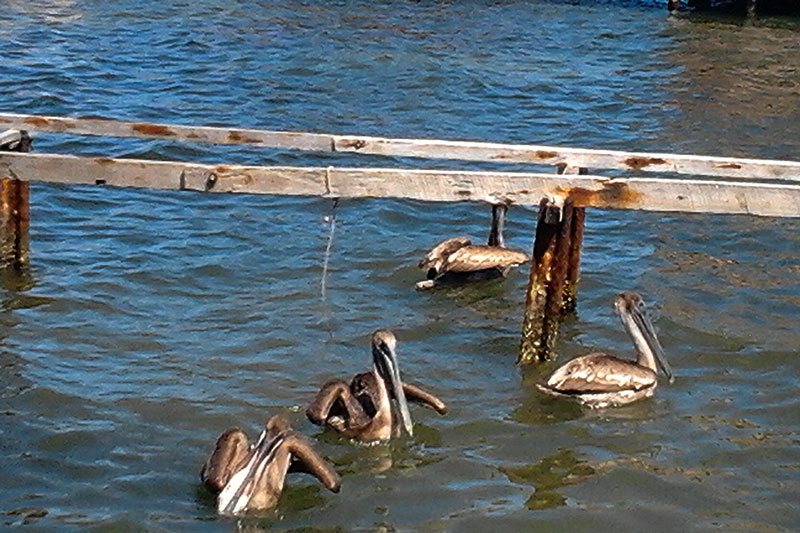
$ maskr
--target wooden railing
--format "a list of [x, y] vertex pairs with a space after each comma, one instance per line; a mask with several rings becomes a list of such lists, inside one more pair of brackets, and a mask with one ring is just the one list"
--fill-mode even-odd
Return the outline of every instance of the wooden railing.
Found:
[[[575, 206], [709, 213], [729, 213], [793, 217], [800, 216], [800, 162], [726, 157], [616, 151], [529, 145], [417, 139], [396, 139], [346, 135], [158, 124], [151, 123], [11, 114], [0, 114], [0, 128], [101, 136], [153, 138], [181, 142], [246, 145], [297, 150], [508, 163], [622, 171], [617, 177], [582, 174], [558, 174], [510, 171], [421, 170], [417, 169], [213, 165], [187, 162], [120, 159], [37, 153], [0, 152], [0, 174], [25, 180], [67, 183], [264, 194], [313, 195], [328, 197], [390, 197], [434, 201], [479, 201], [538, 205], [544, 196], [559, 200], [571, 199]], [[646, 172], [659, 175], [645, 177]]]

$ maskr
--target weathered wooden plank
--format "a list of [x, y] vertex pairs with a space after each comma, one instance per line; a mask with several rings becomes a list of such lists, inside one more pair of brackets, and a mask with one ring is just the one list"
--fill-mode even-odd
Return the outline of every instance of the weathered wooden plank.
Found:
[[146, 138], [157, 138], [175, 141], [220, 144], [245, 145], [291, 149], [296, 150], [333, 151], [333, 139], [331, 135], [310, 133], [273, 131], [233, 128], [206, 127], [109, 120], [105, 119], [88, 119], [0, 113], [0, 129], [15, 128], [38, 131], [100, 136]]
[[649, 153], [562, 147], [474, 142], [407, 139], [387, 139], [335, 136], [335, 150], [390, 156], [397, 156], [536, 164], [602, 169], [627, 170], [713, 176], [753, 181], [762, 180], [782, 180], [800, 182], [800, 162], [659, 153]]
[[597, 176], [499, 172], [355, 168], [270, 167], [223, 165], [100, 158], [45, 154], [0, 153], [0, 176], [9, 176], [32, 181], [91, 184], [100, 183], [117, 186], [264, 194], [309, 195], [346, 198], [359, 197], [388, 197], [435, 201], [475, 201], [537, 205], [543, 197], [571, 199], [575, 207], [598, 207], [704, 213], [733, 213], [793, 217], [800, 216], [800, 185], [730, 181], [628, 177], [612, 178]]
[[198, 142], [220, 144], [239, 144], [301, 150], [346, 152], [374, 155], [552, 165], [595, 168], [713, 176], [754, 181], [759, 180], [783, 180], [800, 182], [800, 162], [742, 158], [636, 152], [514, 144], [418, 139], [402, 139], [245, 129], [184, 126], [149, 123], [12, 114], [0, 114], [0, 127], [77, 134], [128, 137], [158, 138], [186, 142]]
[[24, 180], [76, 184], [99, 184], [124, 187], [138, 187], [158, 189], [177, 189], [219, 192], [244, 192], [257, 194], [312, 195], [326, 195], [326, 168], [228, 166], [178, 162], [99, 158], [46, 154], [21, 154], [0, 152], [0, 176], [16, 177]]

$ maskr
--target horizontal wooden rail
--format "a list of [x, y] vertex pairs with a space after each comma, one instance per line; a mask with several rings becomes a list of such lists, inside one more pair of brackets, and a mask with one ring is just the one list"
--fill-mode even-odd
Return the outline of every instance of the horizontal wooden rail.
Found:
[[565, 165], [593, 169], [634, 170], [709, 176], [736, 179], [800, 182], [800, 162], [756, 159], [616, 151], [531, 145], [416, 139], [395, 139], [374, 137], [211, 127], [201, 127], [94, 119], [71, 118], [0, 113], [0, 130], [10, 128], [63, 133], [104, 136], [154, 138], [186, 142], [247, 145], [298, 150], [357, 153], [374, 155], [552, 165]]
[[728, 213], [795, 217], [800, 216], [800, 185], [727, 181], [627, 177], [619, 178], [568, 174], [564, 175], [508, 172], [306, 167], [280, 167], [213, 165], [190, 163], [84, 157], [67, 155], [0, 152], [0, 174], [26, 180], [78, 184], [103, 184], [115, 186], [265, 194], [302, 195], [345, 198], [368, 197], [389, 197], [433, 201], [480, 201], [535, 205], [544, 197], [571, 199], [576, 207], [598, 207], [704, 213]]

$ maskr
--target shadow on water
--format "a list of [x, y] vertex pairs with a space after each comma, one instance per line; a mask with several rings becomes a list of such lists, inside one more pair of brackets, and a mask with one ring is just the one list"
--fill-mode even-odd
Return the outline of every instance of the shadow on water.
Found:
[[[0, 362], [0, 399], [18, 395], [32, 386], [31, 382], [23, 376], [21, 369], [26, 361], [13, 350], [9, 350], [6, 346], [6, 339], [10, 330], [20, 323], [11, 312], [18, 309], [29, 309], [48, 303], [51, 299], [24, 294], [35, 286], [35, 280], [29, 264], [21, 267], [7, 266], [0, 268], [0, 286], [3, 290], [3, 297], [0, 303]], [[9, 411], [4, 414], [14, 414]]]
[[341, 475], [354, 474], [359, 472], [384, 473], [393, 468], [401, 469], [413, 469], [440, 462], [442, 458], [432, 453], [430, 448], [440, 446], [442, 441], [441, 432], [427, 425], [416, 423], [414, 427], [414, 437], [411, 443], [396, 440], [389, 443], [366, 444], [356, 443], [331, 431], [326, 431], [315, 435], [315, 439], [323, 443], [343, 446], [346, 450], [342, 454], [327, 458], [335, 465], [337, 472]]
[[526, 507], [531, 510], [541, 510], [565, 505], [566, 500], [557, 490], [564, 487], [584, 482], [596, 474], [595, 470], [573, 450], [561, 448], [554, 454], [544, 457], [538, 462], [528, 466], [514, 467], [500, 467], [501, 472], [507, 476], [513, 483], [530, 484], [534, 486], [534, 492], [526, 502]]
[[[296, 476], [292, 476], [285, 488], [281, 496], [277, 507], [270, 509], [249, 513], [243, 517], [231, 518], [215, 516], [216, 499], [214, 495], [201, 485], [198, 485], [196, 493], [196, 502], [198, 506], [209, 514], [208, 521], [235, 521], [235, 527], [237, 531], [272, 531], [285, 515], [296, 514], [310, 509], [323, 507], [329, 500], [320, 487], [313, 484], [306, 484]], [[302, 531], [341, 531], [337, 528], [308, 529], [303, 527]]]

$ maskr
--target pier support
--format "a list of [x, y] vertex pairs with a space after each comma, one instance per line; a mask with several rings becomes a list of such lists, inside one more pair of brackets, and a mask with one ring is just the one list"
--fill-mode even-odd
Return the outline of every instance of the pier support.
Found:
[[[27, 264], [29, 260], [29, 225], [30, 217], [29, 194], [29, 183], [18, 179], [13, 174], [7, 175], [0, 167], [0, 214], [0, 265], [7, 266], [21, 266]], [[27, 152], [31, 150], [32, 142], [26, 131], [10, 130], [0, 134], [0, 150], [5, 151]]]
[[[558, 326], [563, 317], [575, 310], [577, 302], [577, 291], [580, 268], [580, 260], [585, 220], [585, 208], [574, 206], [572, 200], [568, 198], [560, 206], [548, 198], [541, 201], [535, 239], [522, 328], [522, 337], [518, 362], [523, 363], [546, 360], [552, 357]], [[559, 173], [587, 174], [586, 169], [560, 167]]]

